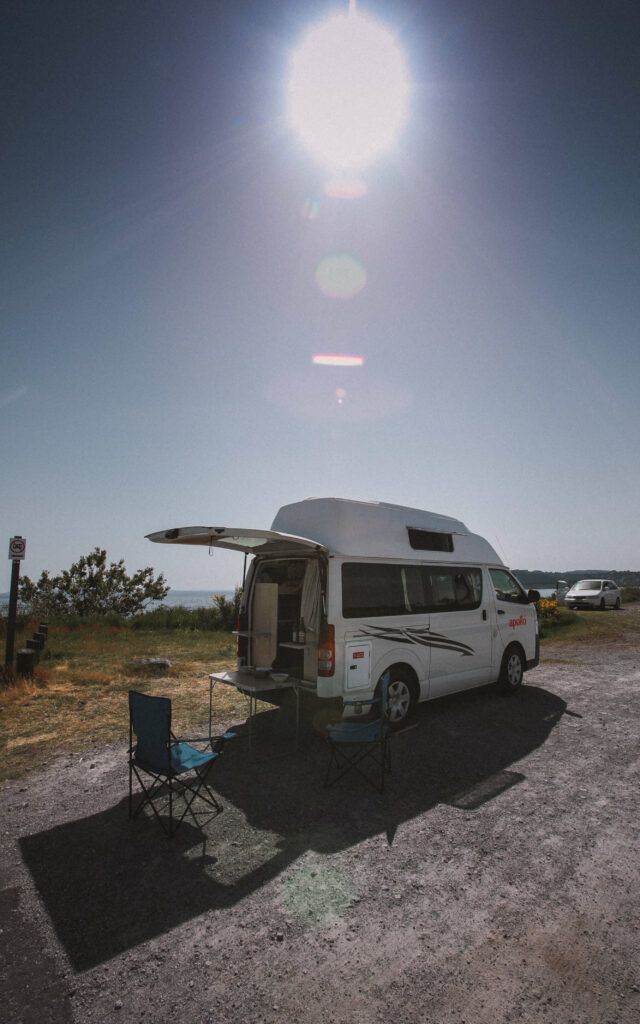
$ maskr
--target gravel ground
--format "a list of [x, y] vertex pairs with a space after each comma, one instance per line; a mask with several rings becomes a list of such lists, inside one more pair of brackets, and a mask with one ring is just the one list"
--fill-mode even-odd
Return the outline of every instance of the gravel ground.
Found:
[[486, 689], [421, 706], [415, 726], [393, 737], [393, 772], [382, 797], [355, 776], [326, 791], [322, 786], [327, 751], [310, 715], [305, 719], [300, 751], [293, 753], [286, 710], [262, 714], [251, 762], [242, 723], [212, 777], [226, 809], [199, 829], [187, 821], [170, 843], [152, 820], [128, 821], [126, 752], [123, 747], [101, 748], [89, 756], [69, 755], [0, 790], [0, 1019], [9, 1022], [167, 1022], [362, 1024], [393, 1018], [400, 1024], [497, 1024], [517, 1020], [589, 1024], [622, 1024], [640, 1019], [639, 801], [640, 607], [615, 613], [629, 618], [629, 641], [607, 646], [545, 647], [543, 664], [526, 676], [526, 685], [512, 698]]

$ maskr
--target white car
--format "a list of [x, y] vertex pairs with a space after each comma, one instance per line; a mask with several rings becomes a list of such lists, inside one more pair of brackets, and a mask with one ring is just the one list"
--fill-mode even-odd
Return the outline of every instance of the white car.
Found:
[[621, 591], [617, 584], [611, 580], [593, 579], [585, 579], [577, 582], [569, 589], [564, 598], [565, 607], [576, 609], [587, 608], [598, 608], [603, 610], [607, 607], [621, 608]]

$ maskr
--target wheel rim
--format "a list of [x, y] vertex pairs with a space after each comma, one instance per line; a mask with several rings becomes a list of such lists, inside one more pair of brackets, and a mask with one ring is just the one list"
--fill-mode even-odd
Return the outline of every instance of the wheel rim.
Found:
[[411, 695], [407, 683], [403, 680], [397, 680], [390, 683], [388, 689], [388, 704], [387, 702], [388, 715], [390, 722], [395, 723], [402, 721], [408, 714], [411, 702]]
[[510, 657], [507, 664], [507, 681], [509, 686], [513, 688], [519, 686], [522, 679], [522, 665], [521, 660], [518, 654], [514, 653]]

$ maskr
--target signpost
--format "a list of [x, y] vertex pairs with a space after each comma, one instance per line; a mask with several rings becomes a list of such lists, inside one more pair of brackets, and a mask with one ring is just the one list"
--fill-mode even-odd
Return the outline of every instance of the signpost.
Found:
[[20, 561], [25, 558], [26, 540], [19, 535], [10, 539], [9, 548], [9, 558], [12, 562], [12, 571], [10, 593], [5, 659], [5, 666], [11, 666], [13, 662], [15, 633], [17, 610], [18, 589], [20, 566]]

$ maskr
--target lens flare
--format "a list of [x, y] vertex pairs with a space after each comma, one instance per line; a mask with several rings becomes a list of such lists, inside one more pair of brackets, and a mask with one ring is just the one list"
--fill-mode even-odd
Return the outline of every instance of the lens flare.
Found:
[[328, 297], [343, 300], [351, 299], [365, 287], [367, 279], [366, 270], [354, 257], [347, 253], [326, 256], [321, 261], [317, 268], [315, 275], [316, 283], [323, 294]]
[[352, 367], [361, 366], [365, 363], [363, 357], [357, 356], [330, 354], [319, 354], [312, 357], [312, 362], [316, 365], [334, 366], [343, 367]]
[[302, 208], [302, 215], [304, 219], [311, 221], [315, 220], [318, 218], [320, 210], [320, 204], [318, 198], [309, 196], [305, 201]]
[[361, 198], [366, 195], [368, 190], [366, 182], [362, 179], [358, 177], [351, 177], [344, 175], [333, 177], [327, 181], [324, 187], [325, 195], [331, 198], [348, 199], [356, 199]]

